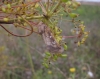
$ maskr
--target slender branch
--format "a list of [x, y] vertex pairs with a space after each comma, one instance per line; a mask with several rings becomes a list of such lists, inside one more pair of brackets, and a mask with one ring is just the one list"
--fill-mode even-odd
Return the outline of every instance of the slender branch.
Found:
[[45, 15], [47, 15], [47, 13], [46, 9], [42, 3], [43, 2], [39, 2], [39, 4], [41, 8]]
[[[25, 6], [32, 5], [30, 4], [36, 3], [42, 1], [40, 0], [36, 0], [31, 2], [25, 3]], [[23, 7], [22, 3], [21, 5], [14, 6], [13, 8], [18, 7]]]
[[63, 38], [74, 38], [78, 36], [76, 36], [63, 36]]
[[[19, 25], [19, 27], [25, 29], [29, 31], [33, 31], [31, 29], [27, 28], [24, 26]], [[38, 32], [34, 31], [34, 33], [40, 34]]]
[[30, 36], [33, 32], [32, 30], [29, 34], [25, 35], [19, 35], [11, 33], [11, 32], [2, 25], [0, 23], [0, 26], [10, 34], [17, 37], [25, 37]]
[[47, 0], [46, 6], [47, 14], [50, 6], [50, 0]]
[[52, 16], [53, 13], [57, 10], [60, 5], [62, 1], [60, 0], [59, 1], [56, 5], [51, 11], [50, 15]]
[[[14, 19], [9, 19], [7, 22], [3, 20], [0, 20], [0, 24], [11, 24], [19, 20], [23, 21], [23, 19], [21, 18], [16, 18]], [[33, 16], [29, 17], [26, 17], [26, 20], [35, 19], [40, 19], [44, 17], [45, 16], [41, 15], [39, 16], [35, 16], [31, 17]]]
[[26, 19], [21, 16], [20, 17], [31, 27], [32, 33], [33, 31], [33, 27], [32, 26]]

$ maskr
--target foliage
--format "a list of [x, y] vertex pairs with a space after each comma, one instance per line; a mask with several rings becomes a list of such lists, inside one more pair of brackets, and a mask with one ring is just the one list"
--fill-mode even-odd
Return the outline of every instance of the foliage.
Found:
[[[57, 25], [60, 18], [64, 16], [63, 15], [62, 13], [64, 13], [69, 16], [72, 20], [71, 20], [67, 22], [71, 22], [75, 25], [75, 29], [71, 32], [73, 32], [75, 38], [77, 38], [76, 42], [75, 42], [79, 47], [81, 43], [82, 44], [83, 44], [88, 36], [88, 32], [85, 32], [85, 26], [83, 25], [84, 23], [80, 20], [75, 19], [80, 15], [72, 12], [77, 9], [80, 5], [80, 3], [72, 0], [53, 0], [52, 2], [49, 0], [45, 1], [47, 2], [42, 2], [41, 0], [31, 1], [32, 2], [24, 1], [16, 1], [12, 0], [14, 1], [4, 1], [1, 3], [1, 7], [0, 10], [3, 15], [4, 16], [0, 16], [1, 17], [0, 22], [2, 24], [2, 23], [7, 24], [12, 24], [17, 28], [23, 28], [29, 31], [30, 31], [30, 33], [26, 35], [18, 35], [14, 34], [9, 31], [2, 25], [1, 24], [0, 26], [6, 30], [6, 31], [12, 35], [20, 37], [25, 37], [30, 35], [34, 32], [41, 35], [42, 36], [44, 41], [47, 46], [47, 50], [52, 53], [48, 53], [49, 55], [48, 57], [47, 54], [44, 60], [51, 60], [51, 59], [55, 60], [59, 57], [64, 56], [66, 56], [61, 54], [64, 50], [67, 50], [67, 46], [63, 40], [67, 36], [63, 36], [61, 35], [62, 31]], [[30, 28], [29, 30], [27, 27], [28, 25]], [[48, 64], [44, 63], [45, 66]], [[33, 25], [34, 23], [34, 27]], [[52, 54], [53, 52], [53, 56]]]
[[[100, 11], [99, 6], [89, 6], [85, 5], [78, 8], [79, 9], [84, 13], [80, 13], [78, 10], [74, 11], [78, 13], [82, 16], [77, 17], [79, 18], [77, 19], [81, 19], [85, 21], [86, 28], [90, 30], [89, 38], [87, 39], [86, 43], [80, 46], [81, 47], [77, 47], [72, 43], [76, 40], [70, 39], [65, 39], [66, 43], [67, 43], [68, 47], [67, 51], [64, 51], [65, 54], [67, 54], [67, 58], [60, 59], [60, 57], [55, 63], [51, 62], [51, 64], [52, 66], [47, 69], [41, 64], [44, 56], [44, 49], [45, 51], [44, 43], [40, 36], [40, 35], [35, 34], [35, 33], [28, 37], [24, 38], [17, 38], [10, 35], [11, 36], [7, 36], [7, 34], [4, 30], [0, 29], [0, 46], [1, 44], [0, 50], [2, 47], [4, 48], [1, 53], [0, 56], [6, 54], [7, 58], [8, 57], [5, 65], [7, 66], [4, 69], [2, 65], [0, 71], [0, 78], [3, 79], [45, 79], [68, 79], [89, 79], [93, 78], [96, 79], [100, 79], [100, 60], [100, 52], [99, 48], [100, 46], [100, 41], [99, 21]], [[74, 25], [68, 21], [69, 17], [68, 19], [64, 19], [67, 17], [64, 17], [67, 15], [63, 15], [65, 16], [59, 21], [60, 22], [58, 26], [60, 26], [63, 31], [63, 35], [70, 35], [70, 29], [72, 29]], [[16, 33], [19, 33], [20, 31], [15, 30], [19, 28], [18, 27], [15, 29], [10, 25], [7, 24], [6, 27], [7, 28], [12, 31], [17, 31]], [[76, 69], [75, 73], [71, 73], [70, 70], [71, 68], [75, 68]], [[32, 60], [33, 68], [32, 68], [30, 63], [30, 59]], [[4, 56], [0, 63], [6, 60]], [[28, 54], [31, 54], [32, 59], [28, 57]], [[92, 76], [88, 75], [90, 72], [94, 75]], [[22, 33], [23, 31], [21, 29]], [[33, 72], [34, 69], [34, 74]], [[37, 78], [32, 78], [35, 77]]]

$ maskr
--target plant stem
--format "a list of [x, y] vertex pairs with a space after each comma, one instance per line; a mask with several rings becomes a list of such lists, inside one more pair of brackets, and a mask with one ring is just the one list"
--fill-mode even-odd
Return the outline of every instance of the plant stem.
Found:
[[44, 14], [47, 15], [47, 13], [46, 9], [42, 3], [43, 2], [39, 2], [41, 8]]
[[32, 79], [37, 79], [34, 67], [31, 55], [29, 47], [28, 38], [26, 38], [26, 42], [27, 54], [28, 59], [32, 70], [33, 75], [32, 73]]
[[[23, 21], [23, 19], [21, 18], [16, 18], [14, 19], [9, 19], [7, 22], [3, 20], [0, 20], [0, 24], [11, 24], [19, 20]], [[35, 19], [40, 19], [44, 17], [43, 15], [39, 16], [35, 16], [31, 17], [33, 16], [29, 17], [25, 17], [26, 20]]]
[[60, 5], [62, 1], [60, 0], [59, 1], [53, 9], [51, 10], [50, 15], [52, 16], [55, 11], [57, 10]]

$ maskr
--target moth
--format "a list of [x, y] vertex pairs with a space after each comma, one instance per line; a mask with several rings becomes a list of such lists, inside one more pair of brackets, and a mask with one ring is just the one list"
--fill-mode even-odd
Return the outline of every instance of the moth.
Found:
[[38, 25], [38, 29], [39, 33], [42, 37], [46, 45], [47, 49], [50, 53], [62, 53], [64, 51], [63, 47], [60, 46], [56, 41], [52, 32], [51, 31], [51, 30], [47, 25], [42, 22], [41, 21]]

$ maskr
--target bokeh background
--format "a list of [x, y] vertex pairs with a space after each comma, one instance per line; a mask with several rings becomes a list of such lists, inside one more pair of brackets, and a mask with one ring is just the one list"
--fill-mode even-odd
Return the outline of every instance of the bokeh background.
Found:
[[[9, 35], [1, 28], [0, 29], [0, 79], [100, 79], [100, 6], [95, 3], [96, 4], [91, 3], [87, 4], [83, 4], [75, 11], [80, 14], [79, 19], [83, 20], [85, 24], [87, 32], [88, 31], [90, 31], [89, 36], [85, 43], [79, 47], [77, 47], [74, 43], [75, 39], [71, 38], [69, 38], [65, 39], [66, 43], [67, 43], [68, 47], [67, 51], [63, 52], [67, 54], [67, 57], [65, 58], [58, 59], [57, 61], [50, 65], [50, 68], [46, 68], [42, 65], [45, 48], [44, 42], [40, 36], [36, 34], [32, 34], [31, 36], [23, 38], [16, 37]], [[67, 23], [67, 18], [66, 20], [64, 16], [59, 22], [59, 26], [63, 29], [63, 35], [72, 35], [71, 33], [71, 29], [74, 28], [74, 25], [68, 22]], [[8, 29], [14, 31], [18, 32], [10, 25], [6, 25], [4, 26], [9, 26]], [[76, 69], [72, 72], [69, 70], [73, 68], [74, 69]]]

